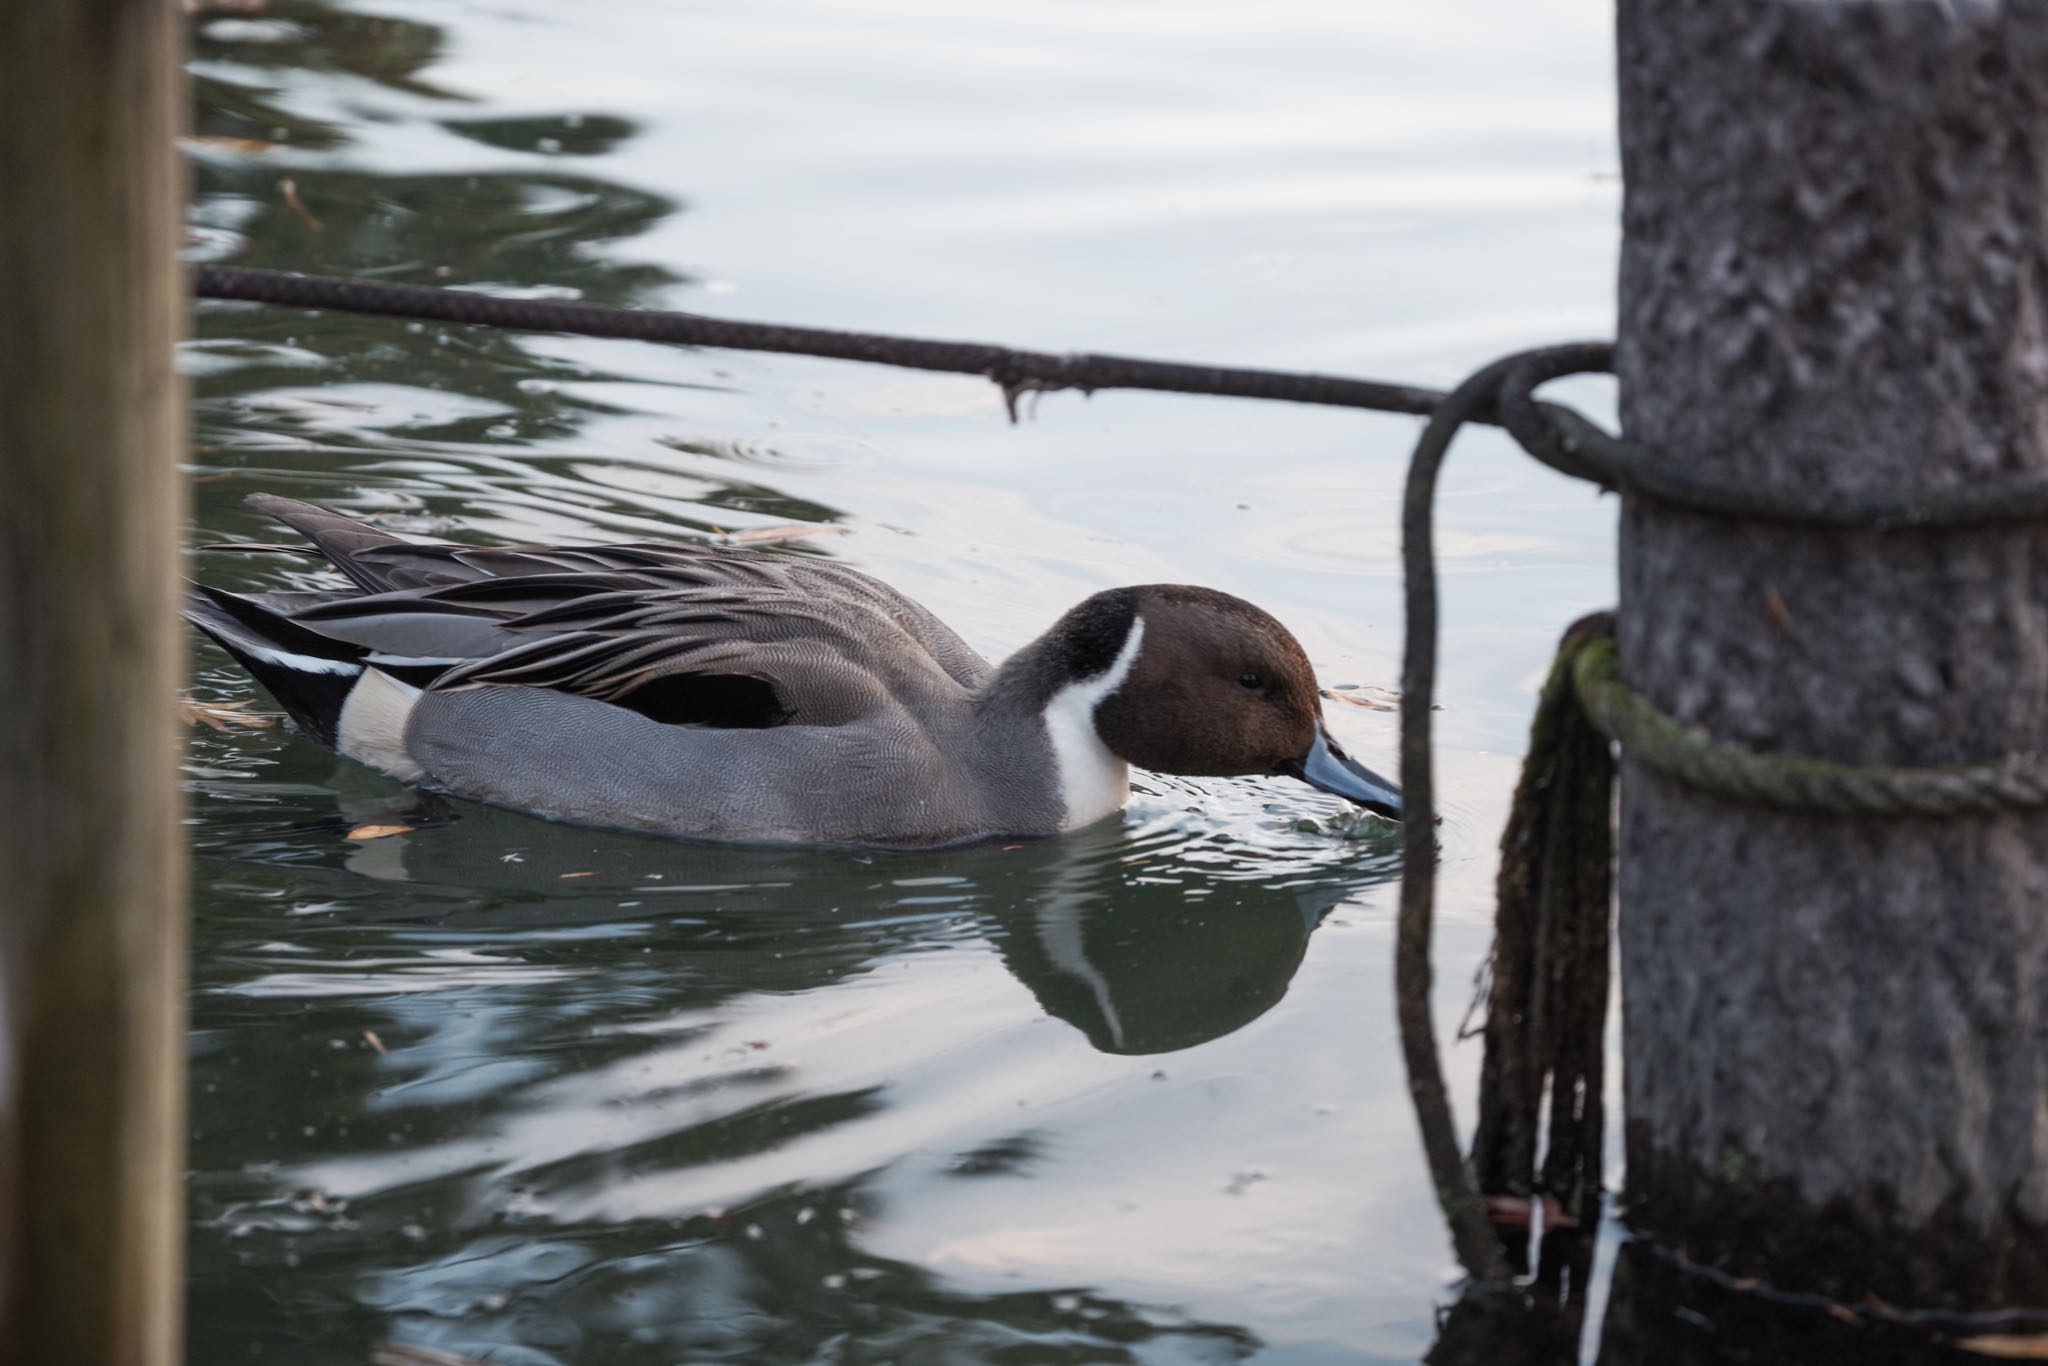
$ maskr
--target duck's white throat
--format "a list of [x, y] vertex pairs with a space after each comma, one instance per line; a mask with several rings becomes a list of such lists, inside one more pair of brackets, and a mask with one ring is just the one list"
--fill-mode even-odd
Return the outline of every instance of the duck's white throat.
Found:
[[1062, 829], [1072, 829], [1089, 824], [1121, 808], [1128, 799], [1128, 765], [1104, 745], [1095, 726], [1095, 708], [1123, 684], [1137, 660], [1145, 627], [1142, 616], [1134, 613], [1129, 633], [1112, 664], [1101, 673], [1063, 686], [1046, 705], [1044, 717], [1053, 752], [1064, 811]]

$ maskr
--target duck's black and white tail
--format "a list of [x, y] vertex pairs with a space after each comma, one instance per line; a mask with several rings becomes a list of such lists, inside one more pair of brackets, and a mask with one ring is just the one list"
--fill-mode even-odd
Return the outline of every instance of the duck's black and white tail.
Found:
[[186, 618], [219, 644], [269, 692], [301, 728], [329, 746], [337, 746], [341, 712], [365, 670], [364, 649], [309, 631], [256, 599], [200, 585], [188, 593], [183, 611]]

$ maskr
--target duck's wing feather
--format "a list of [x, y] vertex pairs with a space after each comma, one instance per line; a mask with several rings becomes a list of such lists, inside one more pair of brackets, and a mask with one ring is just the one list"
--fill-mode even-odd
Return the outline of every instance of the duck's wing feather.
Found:
[[330, 642], [335, 653], [437, 691], [493, 686], [551, 690], [618, 705], [665, 723], [735, 728], [847, 724], [901, 699], [923, 697], [940, 706], [961, 697], [965, 690], [932, 656], [916, 648], [885, 610], [781, 589], [672, 588], [664, 591], [619, 587], [614, 579], [586, 574], [495, 580], [315, 601], [281, 612], [273, 637], [293, 639], [304, 654], [308, 637]]
[[[505, 617], [525, 616], [539, 606], [560, 605], [610, 594], [657, 594], [679, 590], [723, 591], [764, 602], [790, 595], [808, 598], [866, 622], [878, 615], [892, 637], [929, 656], [956, 684], [972, 688], [987, 678], [992, 666], [925, 608], [869, 575], [829, 561], [752, 550], [678, 544], [479, 547], [411, 542], [309, 503], [257, 493], [249, 503], [306, 535], [326, 557], [365, 593], [379, 598], [408, 593], [414, 623], [431, 636], [433, 625], [420, 617], [440, 614], [443, 626], [455, 631], [454, 616], [488, 617], [487, 604], [495, 603]], [[427, 639], [415, 639], [402, 652], [431, 656]], [[474, 643], [462, 646], [475, 657], [489, 651]]]
[[[987, 792], [952, 758], [962, 726], [972, 726], [971, 695], [991, 667], [923, 609], [866, 576], [825, 562], [759, 552], [652, 546], [470, 548], [412, 544], [310, 506], [266, 498], [261, 503], [307, 533], [354, 585], [344, 592], [234, 594], [196, 588], [187, 615], [246, 664], [315, 735], [398, 776], [480, 800], [596, 825], [731, 838], [882, 843], [964, 839], [1018, 818], [986, 814]], [[1016, 827], [1051, 829], [1052, 816]]]

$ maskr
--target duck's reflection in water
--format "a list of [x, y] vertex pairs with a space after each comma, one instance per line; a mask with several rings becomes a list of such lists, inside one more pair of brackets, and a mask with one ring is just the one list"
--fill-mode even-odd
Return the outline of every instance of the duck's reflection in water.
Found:
[[[253, 887], [265, 860], [288, 861], [297, 917], [272, 902], [217, 914], [202, 950], [196, 1080], [210, 1089], [196, 1164], [195, 1313], [257, 1262], [318, 1266], [292, 1283], [373, 1320], [376, 1332], [475, 1354], [520, 1348], [534, 1363], [576, 1359], [580, 1346], [628, 1349], [618, 1359], [806, 1360], [833, 1333], [872, 1334], [880, 1359], [975, 1359], [1066, 1344], [1157, 1344], [1174, 1360], [1241, 1360], [1258, 1350], [1253, 1336], [1087, 1289], [992, 1293], [948, 1282], [903, 1240], [947, 1236], [981, 1257], [1006, 1220], [1034, 1218], [1067, 1193], [1075, 1117], [1120, 1089], [1143, 1112], [1174, 1101], [1149, 1058], [1222, 1039], [1279, 1004], [1329, 908], [1393, 869], [1380, 844], [1318, 837], [1269, 862], [1196, 820], [1104, 825], [1069, 838], [908, 854], [694, 845], [559, 826], [349, 778], [337, 813], [308, 822], [306, 802], [211, 825], [216, 851]], [[272, 1056], [232, 1029], [239, 1056], [212, 1056], [206, 1022], [296, 997], [295, 1030], [271, 1036]], [[1179, 1189], [1215, 1192], [1213, 1149], [1192, 1141], [1149, 1158]], [[264, 1165], [208, 1168], [209, 1146], [239, 1152], [282, 1111], [312, 1121], [267, 1143]], [[1171, 1201], [1125, 1215], [1169, 1237], [1196, 1213]], [[352, 843], [337, 836], [361, 824], [410, 824], [410, 832]]]
[[1048, 1014], [1076, 1026], [1101, 1053], [1132, 1055], [1172, 1052], [1228, 1035], [1279, 1003], [1304, 957], [1310, 933], [1348, 889], [1334, 883], [1287, 891], [1237, 885], [1225, 893], [1188, 897], [1187, 888], [1128, 877], [1110, 889], [1054, 886], [1046, 894], [987, 913], [987, 934], [1006, 966]]
[[[1135, 848], [1115, 820], [1072, 837], [914, 853], [676, 843], [549, 824], [511, 813], [430, 798], [396, 802], [383, 791], [342, 808], [352, 825], [412, 824], [408, 833], [356, 843], [344, 855], [348, 871], [363, 878], [469, 892], [472, 902], [439, 918], [445, 929], [523, 931], [618, 922], [665, 921], [674, 951], [713, 953], [728, 971], [744, 944], [766, 951], [759, 972], [723, 973], [735, 990], [814, 990], [916, 943], [981, 935], [1046, 1014], [1073, 1025], [1103, 1054], [1138, 1055], [1177, 1051], [1229, 1034], [1277, 1005], [1304, 957], [1311, 932], [1347, 896], [1393, 871], [1378, 844], [1316, 869], [1282, 868], [1269, 882], [1189, 858], [1196, 844], [1154, 840]], [[809, 953], [797, 946], [831, 930], [848, 952]], [[408, 901], [396, 915], [416, 920], [419, 908]]]

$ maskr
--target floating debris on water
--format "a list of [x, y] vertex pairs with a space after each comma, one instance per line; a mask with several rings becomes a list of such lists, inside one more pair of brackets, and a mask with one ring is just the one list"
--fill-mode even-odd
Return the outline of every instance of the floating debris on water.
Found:
[[217, 732], [227, 732], [230, 728], [255, 729], [272, 728], [276, 723], [276, 716], [246, 711], [255, 704], [253, 698], [230, 702], [205, 702], [183, 695], [177, 703], [180, 720], [187, 726], [203, 724]]
[[850, 534], [850, 527], [818, 524], [783, 524], [733, 532], [715, 529], [719, 540], [724, 544], [737, 545], [760, 545], [784, 543], [821, 536]]
[[1321, 696], [1328, 700], [1359, 708], [1377, 711], [1390, 712], [1398, 710], [1400, 698], [1399, 692], [1375, 686], [1352, 684], [1338, 684], [1321, 690]]

